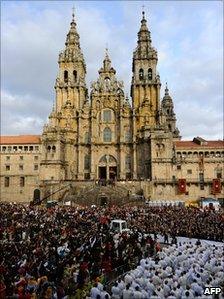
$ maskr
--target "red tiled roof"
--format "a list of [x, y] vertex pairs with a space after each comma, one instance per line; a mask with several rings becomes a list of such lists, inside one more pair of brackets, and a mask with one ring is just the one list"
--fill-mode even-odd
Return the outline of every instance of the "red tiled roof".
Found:
[[18, 135], [16, 136], [0, 136], [0, 144], [40, 144], [40, 135]]
[[201, 144], [201, 145], [196, 143], [192, 141], [175, 141], [175, 144], [177, 148], [204, 148], [220, 148], [224, 149], [224, 141], [219, 140], [217, 141], [206, 141], [205, 140], [206, 144]]

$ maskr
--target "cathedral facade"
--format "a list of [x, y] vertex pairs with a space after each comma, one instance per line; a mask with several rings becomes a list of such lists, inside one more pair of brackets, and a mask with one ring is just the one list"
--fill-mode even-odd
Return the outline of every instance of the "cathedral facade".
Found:
[[89, 93], [85, 83], [86, 69], [85, 61], [80, 47], [79, 36], [76, 29], [76, 24], [73, 18], [69, 32], [67, 36], [64, 51], [59, 54], [59, 73], [55, 84], [56, 102], [49, 117], [49, 122], [44, 128], [42, 139], [43, 158], [41, 166], [41, 175], [43, 179], [66, 180], [76, 179], [80, 180], [117, 179], [131, 179], [152, 178], [150, 139], [152, 133], [156, 131], [162, 132], [170, 139], [179, 139], [179, 133], [176, 127], [176, 120], [172, 100], [166, 87], [166, 94], [160, 104], [160, 78], [157, 71], [157, 51], [153, 48], [146, 20], [143, 12], [140, 29], [138, 33], [138, 43], [133, 55], [131, 94], [131, 100], [125, 97], [123, 83], [116, 78], [116, 70], [113, 68], [107, 50], [101, 67], [98, 72], [98, 79], [92, 83]]
[[67, 194], [58, 192], [68, 185], [67, 196], [73, 187], [78, 185], [91, 186], [100, 181], [115, 181], [117, 186], [121, 185], [131, 192], [141, 189], [147, 199], [197, 199], [202, 197], [215, 196], [222, 197], [223, 172], [222, 167], [224, 154], [223, 147], [223, 141], [207, 141], [199, 137], [191, 141], [182, 141], [176, 123], [173, 101], [166, 86], [164, 95], [160, 94], [161, 86], [160, 77], [157, 70], [157, 51], [153, 46], [144, 11], [137, 37], [137, 46], [133, 52], [132, 67], [131, 98], [125, 97], [123, 82], [118, 80], [107, 50], [98, 74], [97, 80], [91, 84], [90, 91], [86, 87], [86, 64], [81, 48], [74, 15], [67, 36], [64, 49], [59, 55], [58, 63], [59, 69], [55, 84], [55, 103], [49, 116], [49, 122], [44, 126], [42, 135], [38, 136], [2, 137], [1, 142], [1, 200], [15, 199], [29, 201], [38, 196], [39, 190], [42, 198], [47, 198], [50, 194], [52, 199], [59, 199]]

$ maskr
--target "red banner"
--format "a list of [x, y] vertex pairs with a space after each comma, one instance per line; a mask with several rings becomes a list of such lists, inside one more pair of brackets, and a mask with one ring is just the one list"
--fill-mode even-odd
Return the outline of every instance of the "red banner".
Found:
[[179, 179], [178, 182], [178, 192], [181, 193], [186, 193], [186, 179]]
[[215, 194], [222, 192], [221, 191], [221, 183], [220, 179], [213, 179], [212, 186], [212, 193]]

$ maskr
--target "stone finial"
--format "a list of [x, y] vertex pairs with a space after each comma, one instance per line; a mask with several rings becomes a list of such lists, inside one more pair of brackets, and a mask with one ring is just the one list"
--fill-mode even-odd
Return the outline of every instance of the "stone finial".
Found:
[[165, 94], [166, 95], [168, 96], [169, 95], [169, 91], [167, 82], [166, 81]]

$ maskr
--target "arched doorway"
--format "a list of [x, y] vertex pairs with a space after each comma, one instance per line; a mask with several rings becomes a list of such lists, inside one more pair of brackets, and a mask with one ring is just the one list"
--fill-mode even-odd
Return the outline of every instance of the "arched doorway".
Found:
[[115, 158], [111, 155], [103, 155], [99, 161], [98, 170], [98, 178], [101, 180], [106, 180], [108, 179], [115, 180], [115, 179], [117, 176], [117, 162]]
[[40, 202], [40, 190], [39, 189], [35, 189], [33, 193], [33, 202], [38, 203]]

